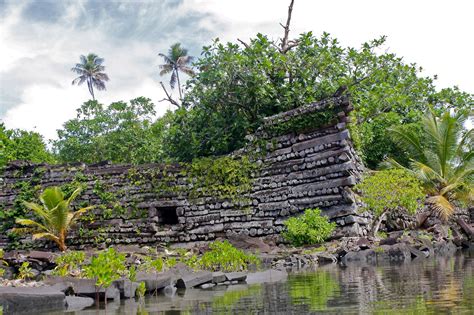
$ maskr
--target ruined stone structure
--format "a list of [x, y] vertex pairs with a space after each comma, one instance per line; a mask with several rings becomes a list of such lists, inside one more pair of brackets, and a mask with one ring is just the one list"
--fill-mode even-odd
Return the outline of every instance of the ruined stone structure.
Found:
[[[306, 209], [318, 207], [338, 226], [337, 235], [362, 235], [368, 220], [359, 214], [350, 188], [358, 181], [362, 165], [353, 148], [347, 127], [348, 117], [351, 107], [348, 97], [343, 96], [311, 104], [267, 118], [256, 134], [248, 137], [249, 145], [231, 155], [233, 160], [240, 161], [244, 159], [252, 166], [249, 171], [250, 185], [234, 185], [232, 195], [219, 194], [219, 186], [207, 190], [198, 182], [200, 178], [190, 178], [189, 165], [177, 164], [172, 165], [150, 164], [136, 166], [105, 163], [94, 165], [75, 164], [61, 165], [33, 165], [26, 163], [13, 163], [4, 170], [0, 184], [0, 210], [6, 214], [20, 208], [21, 198], [30, 198], [48, 186], [62, 186], [65, 191], [76, 185], [82, 185], [86, 188], [77, 200], [77, 205], [86, 204], [101, 205], [86, 215], [74, 230], [69, 244], [74, 247], [94, 246], [101, 244], [147, 244], [203, 241], [223, 237], [228, 233], [243, 233], [251, 236], [273, 238], [278, 241], [285, 219], [293, 215], [297, 215]], [[4, 236], [0, 240], [0, 246], [5, 245], [8, 239]]]

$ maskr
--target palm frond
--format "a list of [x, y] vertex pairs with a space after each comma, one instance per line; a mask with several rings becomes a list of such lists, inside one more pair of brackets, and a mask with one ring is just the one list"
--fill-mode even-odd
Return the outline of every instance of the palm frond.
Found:
[[195, 74], [194, 70], [192, 68], [184, 66], [183, 66], [179, 68], [179, 70], [190, 76], [194, 76]]
[[32, 234], [32, 238], [33, 240], [43, 238], [45, 238], [55, 242], [58, 242], [59, 240], [59, 238], [53, 234], [51, 233], [45, 232], [41, 232], [43, 233], [36, 233]]
[[48, 231], [48, 228], [46, 227], [42, 224], [30, 219], [22, 219], [18, 218], [14, 221], [18, 224], [26, 226], [31, 226], [37, 229], [43, 230], [44, 231]]
[[427, 198], [427, 202], [438, 214], [442, 219], [446, 221], [454, 212], [455, 208], [454, 207], [449, 201], [448, 199], [443, 196], [439, 195], [434, 195], [436, 196], [431, 196]]

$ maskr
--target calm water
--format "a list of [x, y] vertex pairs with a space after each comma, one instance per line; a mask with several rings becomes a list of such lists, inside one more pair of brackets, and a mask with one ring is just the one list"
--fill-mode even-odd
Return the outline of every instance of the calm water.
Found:
[[[287, 279], [272, 283], [254, 284], [250, 285], [218, 286], [208, 290], [191, 289], [179, 292], [173, 297], [160, 296], [147, 298], [143, 303], [128, 301], [117, 304], [109, 303], [107, 314], [318, 314], [322, 313], [329, 314], [474, 314], [474, 254], [470, 253], [453, 257], [422, 261], [404, 265], [368, 266], [353, 266], [347, 267], [331, 266], [321, 267], [316, 271], [292, 274]], [[89, 310], [75, 313], [78, 314], [105, 314], [104, 310]]]

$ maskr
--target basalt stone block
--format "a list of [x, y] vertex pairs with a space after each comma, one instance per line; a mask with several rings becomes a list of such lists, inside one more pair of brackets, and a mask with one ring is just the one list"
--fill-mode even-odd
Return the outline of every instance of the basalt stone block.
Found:
[[205, 283], [212, 282], [213, 278], [213, 274], [212, 272], [204, 271], [200, 271], [198, 272], [190, 273], [182, 276], [181, 278], [177, 280], [176, 285], [179, 288], [189, 288], [193, 287], [198, 286]]
[[243, 272], [232, 272], [228, 273], [225, 273], [226, 279], [229, 281], [235, 281], [242, 282], [246, 280], [247, 276], [247, 274]]
[[225, 282], [227, 280], [226, 275], [222, 272], [213, 272], [212, 276], [213, 276], [212, 282], [214, 283], [218, 283]]
[[173, 282], [173, 275], [169, 273], [156, 274], [152, 273], [138, 273], [136, 279], [137, 283], [143, 282], [145, 283], [146, 291], [147, 292], [154, 292], [162, 289], [168, 285], [172, 284]]
[[68, 312], [73, 311], [79, 311], [91, 306], [94, 305], [94, 299], [89, 297], [70, 296], [66, 296], [65, 300], [66, 304], [66, 307]]
[[65, 300], [65, 295], [63, 292], [47, 287], [37, 287], [33, 288], [17, 287], [0, 287], [0, 306], [2, 306], [4, 314], [31, 313], [37, 313], [51, 311], [60, 311], [64, 310], [66, 305]]

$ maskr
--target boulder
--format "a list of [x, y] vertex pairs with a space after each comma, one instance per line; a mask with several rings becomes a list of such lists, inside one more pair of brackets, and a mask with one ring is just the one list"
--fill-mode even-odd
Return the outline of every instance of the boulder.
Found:
[[338, 263], [337, 262], [338, 260], [336, 256], [332, 254], [328, 253], [318, 253], [314, 256], [317, 257], [317, 262], [318, 260], [319, 265], [332, 264]]
[[352, 251], [348, 252], [341, 258], [341, 262], [346, 265], [346, 264], [355, 263], [375, 263], [376, 261], [377, 254], [376, 253], [373, 249], [369, 249], [365, 250], [357, 251]]
[[213, 276], [212, 272], [204, 271], [198, 271], [200, 272], [190, 273], [184, 275], [179, 279], [177, 281], [176, 286], [179, 288], [189, 288], [201, 285], [202, 284], [210, 282], [213, 280]]

